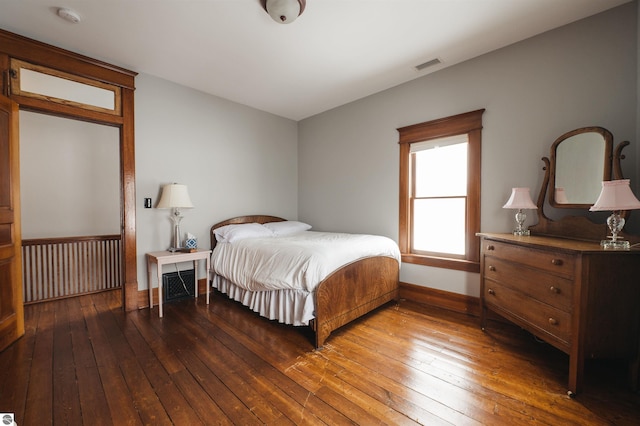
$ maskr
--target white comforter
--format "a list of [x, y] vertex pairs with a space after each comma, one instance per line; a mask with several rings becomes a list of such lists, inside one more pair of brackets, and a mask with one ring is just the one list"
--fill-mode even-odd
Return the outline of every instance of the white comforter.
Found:
[[392, 240], [383, 236], [305, 231], [290, 236], [262, 238], [249, 238], [231, 243], [217, 243], [212, 255], [212, 268], [215, 273], [226, 278], [242, 288], [252, 291], [266, 291], [283, 289], [313, 291], [318, 284], [335, 270], [349, 263], [366, 257], [377, 256], [386, 256], [394, 258], [400, 263], [400, 254], [397, 244]]

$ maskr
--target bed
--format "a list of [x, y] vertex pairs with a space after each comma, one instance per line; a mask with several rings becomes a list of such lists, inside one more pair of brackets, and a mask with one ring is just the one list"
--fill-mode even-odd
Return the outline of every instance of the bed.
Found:
[[[240, 250], [244, 253], [253, 245], [271, 246], [285, 244], [284, 240], [289, 239], [290, 235], [282, 236], [266, 241], [267, 235], [236, 242], [227, 241], [221, 231], [233, 228], [237, 231], [239, 227], [234, 225], [248, 225], [247, 230], [253, 226], [260, 232], [257, 224], [274, 227], [300, 223], [269, 215], [251, 215], [232, 218], [213, 225], [210, 233], [212, 253], [211, 274], [212, 286], [228, 296], [267, 318], [291, 325], [308, 325], [315, 332], [315, 348], [321, 348], [331, 332], [361, 316], [390, 301], [398, 299], [400, 258], [397, 244], [388, 238], [373, 236], [358, 236], [372, 238], [366, 245], [385, 245], [379, 240], [387, 240], [391, 246], [384, 248], [384, 254], [375, 255], [365, 254], [361, 256], [356, 254], [354, 259], [341, 266], [329, 273], [316, 284], [294, 288], [285, 283], [285, 288], [279, 290], [270, 285], [267, 289], [259, 290], [253, 286], [243, 287], [232, 280], [240, 277], [224, 270], [226, 259], [224, 255], [232, 250]], [[304, 238], [334, 238], [333, 235], [314, 235], [327, 233], [320, 233], [306, 229], [299, 234]], [[246, 269], [254, 269], [254, 258], [244, 262]], [[333, 246], [339, 254], [342, 242], [338, 242]], [[344, 234], [334, 234], [337, 238]]]

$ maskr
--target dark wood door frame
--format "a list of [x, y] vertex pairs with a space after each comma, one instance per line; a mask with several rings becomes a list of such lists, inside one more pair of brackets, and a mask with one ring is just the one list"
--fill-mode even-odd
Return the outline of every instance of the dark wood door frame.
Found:
[[[126, 310], [138, 309], [137, 255], [136, 242], [135, 164], [134, 103], [135, 77], [137, 73], [53, 46], [23, 37], [0, 29], [0, 68], [2, 72], [0, 78], [2, 93], [17, 103], [22, 109], [118, 127], [120, 132], [121, 219], [123, 306]], [[89, 110], [78, 107], [25, 96], [11, 94], [11, 76], [10, 63], [12, 58], [61, 71], [87, 79], [118, 86], [121, 91], [120, 114], [116, 115]]]

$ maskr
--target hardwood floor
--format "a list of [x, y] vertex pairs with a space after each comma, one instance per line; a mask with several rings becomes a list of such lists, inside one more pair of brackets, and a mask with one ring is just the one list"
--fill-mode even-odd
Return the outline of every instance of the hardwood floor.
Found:
[[525, 424], [628, 425], [640, 423], [640, 395], [626, 389], [626, 365], [610, 361], [587, 362], [585, 391], [572, 400], [566, 394], [568, 357], [511, 325], [491, 322], [487, 333], [480, 332], [478, 319], [402, 301], [399, 305], [389, 304], [333, 333], [322, 351], [313, 351], [309, 330], [281, 325], [261, 318], [215, 292], [209, 307], [203, 298], [166, 304], [163, 319], [157, 317], [157, 308], [125, 313], [119, 308], [119, 290], [25, 307], [27, 335], [0, 354], [0, 412], [14, 412], [18, 425], [87, 425], [170, 424], [182, 425], [213, 424], [343, 424], [514, 425]]

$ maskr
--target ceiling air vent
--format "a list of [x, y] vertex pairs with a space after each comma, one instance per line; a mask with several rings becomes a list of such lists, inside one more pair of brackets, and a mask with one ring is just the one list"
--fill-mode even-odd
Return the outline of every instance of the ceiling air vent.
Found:
[[440, 60], [436, 58], [418, 65], [414, 67], [416, 70], [417, 71], [421, 71], [427, 68], [441, 63], [441, 61]]

